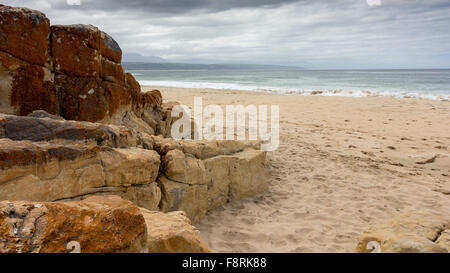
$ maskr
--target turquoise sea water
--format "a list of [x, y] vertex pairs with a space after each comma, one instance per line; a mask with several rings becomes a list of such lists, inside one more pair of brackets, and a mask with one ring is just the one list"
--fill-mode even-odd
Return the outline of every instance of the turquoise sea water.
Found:
[[443, 100], [450, 100], [450, 70], [287, 70], [265, 71], [221, 70], [148, 70], [144, 71], [130, 71], [142, 85], [167, 86], [176, 87], [199, 88], [232, 89], [256, 91], [298, 95], [343, 96], [379, 96], [410, 97]]

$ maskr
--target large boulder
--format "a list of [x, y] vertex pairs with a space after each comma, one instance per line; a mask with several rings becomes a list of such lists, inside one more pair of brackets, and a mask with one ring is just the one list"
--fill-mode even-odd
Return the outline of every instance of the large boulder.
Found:
[[56, 90], [54, 85], [50, 54], [50, 43], [48, 38], [50, 34], [50, 24], [48, 19], [41, 12], [23, 8], [16, 8], [0, 5], [0, 112], [11, 114], [26, 115], [35, 110], [44, 110], [54, 114], [58, 112]]
[[50, 62], [50, 52], [49, 43], [50, 23], [44, 14], [38, 11], [24, 8], [0, 5], [0, 50], [16, 58], [24, 61], [28, 63], [35, 64], [41, 66], [47, 66]]
[[122, 50], [116, 41], [110, 36], [92, 25], [51, 25], [43, 13], [29, 9], [9, 7], [0, 5], [0, 112], [7, 114], [27, 115], [36, 110], [44, 110], [51, 114], [58, 115], [70, 120], [97, 122], [107, 124], [122, 125], [152, 135], [158, 133], [160, 127], [167, 131], [167, 123], [161, 124], [164, 117], [161, 95], [158, 90], [141, 94], [140, 86], [131, 74], [125, 72], [121, 64]]
[[147, 236], [145, 220], [138, 208], [130, 202], [114, 196], [96, 196], [77, 202], [68, 202], [42, 203], [21, 201], [17, 202], [5, 201], [0, 202], [0, 253], [67, 253], [71, 252], [92, 253], [138, 253], [147, 252]]
[[359, 240], [356, 251], [360, 253], [376, 252], [387, 253], [447, 253], [450, 249], [450, 217], [421, 212], [410, 212], [390, 220], [382, 224], [373, 227], [367, 232], [363, 234]]
[[206, 243], [202, 239], [198, 230], [191, 225], [190, 221], [186, 216], [184, 212], [178, 211], [179, 212], [163, 213], [154, 211], [150, 211], [145, 209], [140, 209], [143, 215], [147, 225], [148, 234], [147, 237], [147, 248], [150, 253], [208, 253], [209, 249]]

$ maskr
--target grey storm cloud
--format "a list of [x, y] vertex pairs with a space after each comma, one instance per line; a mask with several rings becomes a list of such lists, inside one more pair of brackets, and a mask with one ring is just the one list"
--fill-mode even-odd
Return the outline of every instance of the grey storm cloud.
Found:
[[118, 42], [125, 53], [137, 53], [150, 56], [158, 56], [170, 61], [233, 63], [261, 63], [291, 65], [314, 68], [431, 68], [450, 67], [450, 9], [450, 0], [302, 0], [298, 1], [252, 0], [107, 0], [81, 0], [81, 6], [69, 6], [66, 0], [2, 0], [3, 4], [33, 8], [45, 12], [54, 24], [72, 24], [76, 23], [93, 24], [112, 35]]
[[184, 13], [197, 10], [209, 12], [215, 12], [238, 8], [253, 8], [278, 6], [287, 3], [297, 2], [302, 0], [130, 0], [126, 1], [120, 0], [82, 0], [82, 5], [74, 7], [70, 7], [63, 1], [54, 1], [54, 8], [62, 9], [75, 8], [90, 10], [104, 10], [108, 11], [117, 10], [132, 10], [140, 12], [161, 13]]

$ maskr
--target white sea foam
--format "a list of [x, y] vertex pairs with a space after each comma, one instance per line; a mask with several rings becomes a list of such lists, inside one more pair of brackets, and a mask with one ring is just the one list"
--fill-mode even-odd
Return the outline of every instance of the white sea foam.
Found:
[[332, 96], [355, 97], [372, 97], [381, 96], [399, 98], [414, 98], [434, 100], [441, 100], [450, 101], [450, 94], [440, 93], [410, 92], [389, 91], [361, 90], [340, 89], [338, 90], [312, 90], [288, 87], [288, 88], [262, 86], [245, 85], [232, 83], [204, 82], [174, 81], [156, 81], [140, 80], [139, 83], [144, 86], [157, 86], [183, 88], [206, 88], [224, 90], [237, 90], [252, 91], [278, 94], [293, 95], [316, 96]]

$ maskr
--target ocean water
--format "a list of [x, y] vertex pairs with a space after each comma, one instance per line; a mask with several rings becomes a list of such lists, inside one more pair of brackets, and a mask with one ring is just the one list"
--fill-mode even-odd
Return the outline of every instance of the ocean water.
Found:
[[256, 71], [234, 70], [148, 70], [144, 71], [130, 71], [142, 85], [166, 86], [175, 87], [198, 88], [231, 89], [246, 90], [295, 95], [342, 96], [362, 97], [367, 96], [387, 96], [409, 98], [420, 98], [438, 100], [450, 100], [450, 70], [321, 70], [278, 70], [274, 71], [260, 70]]

